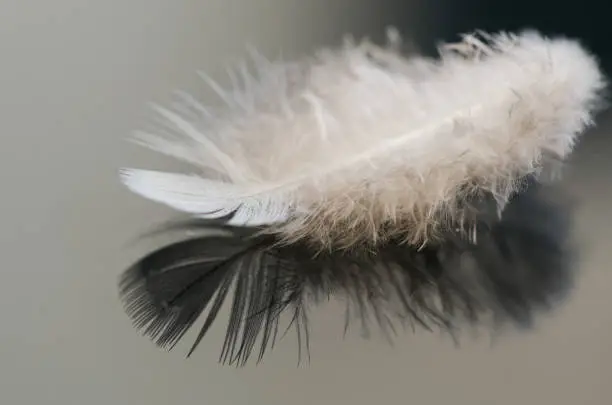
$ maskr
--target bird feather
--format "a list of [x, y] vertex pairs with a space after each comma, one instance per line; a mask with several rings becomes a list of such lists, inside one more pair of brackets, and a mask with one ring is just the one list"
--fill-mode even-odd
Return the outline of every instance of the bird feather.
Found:
[[157, 150], [166, 149], [169, 154], [214, 171], [220, 178], [207, 178], [205, 174], [186, 175], [137, 170], [123, 170], [122, 180], [135, 192], [179, 210], [206, 217], [234, 212], [237, 223], [275, 225], [274, 229], [288, 241], [308, 240], [325, 247], [350, 247], [360, 243], [376, 243], [403, 235], [408, 243], [421, 244], [434, 237], [440, 228], [465, 220], [464, 196], [472, 192], [489, 192], [496, 197], [500, 213], [522, 177], [549, 172], [570, 153], [579, 135], [592, 124], [606, 83], [594, 57], [576, 41], [563, 38], [549, 39], [532, 30], [516, 34], [473, 34], [464, 36], [462, 42], [441, 47], [439, 59], [415, 55], [405, 57], [394, 47], [378, 47], [366, 42], [347, 42], [338, 49], [327, 49], [310, 58], [291, 63], [258, 60], [257, 78], [242, 69], [244, 85], [226, 91], [207, 79], [229, 108], [212, 120], [206, 113], [191, 122], [174, 111], [158, 108], [157, 112], [172, 124], [180, 138], [163, 142], [140, 138]]

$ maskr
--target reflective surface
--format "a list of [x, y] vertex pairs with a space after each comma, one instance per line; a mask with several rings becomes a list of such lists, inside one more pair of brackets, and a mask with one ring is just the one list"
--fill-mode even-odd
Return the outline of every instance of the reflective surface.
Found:
[[296, 336], [288, 335], [260, 366], [237, 370], [216, 366], [224, 325], [215, 327], [210, 339], [192, 359], [184, 360], [185, 345], [170, 354], [160, 351], [133, 330], [118, 301], [115, 282], [120, 271], [148, 247], [132, 240], [149, 226], [171, 217], [171, 212], [128, 193], [118, 182], [117, 169], [123, 165], [161, 167], [169, 162], [125, 143], [125, 137], [144, 123], [147, 101], [165, 101], [174, 88], [192, 89], [199, 81], [194, 73], [198, 68], [221, 77], [224, 65], [245, 56], [245, 43], [251, 43], [267, 55], [291, 58], [319, 44], [330, 43], [349, 30], [359, 35], [385, 26], [373, 16], [391, 15], [364, 1], [338, 0], [331, 9], [327, 1], [269, 0], [226, 0], [190, 1], [132, 0], [97, 2], [66, 0], [38, 3], [10, 0], [0, 3], [0, 104], [2, 203], [2, 270], [0, 274], [0, 396], [6, 404], [243, 404], [264, 405], [408, 403], [413, 404], [604, 404], [612, 401], [612, 294], [612, 230], [610, 164], [612, 119], [604, 120], [579, 148], [565, 181], [577, 202], [578, 231], [584, 246], [583, 273], [573, 298], [550, 319], [543, 319], [536, 332], [504, 335], [493, 342], [484, 335], [477, 340], [465, 339], [460, 350], [448, 338], [407, 331], [391, 347], [380, 335], [363, 340], [355, 329], [343, 340], [343, 313], [333, 303], [312, 314], [311, 363], [297, 368]]

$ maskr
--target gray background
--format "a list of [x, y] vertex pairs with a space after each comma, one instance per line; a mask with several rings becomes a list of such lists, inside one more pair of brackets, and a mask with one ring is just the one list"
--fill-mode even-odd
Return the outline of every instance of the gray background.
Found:
[[355, 332], [342, 340], [342, 313], [332, 304], [312, 315], [311, 365], [296, 367], [295, 336], [287, 337], [261, 366], [237, 370], [216, 365], [223, 330], [219, 325], [194, 357], [186, 361], [183, 346], [168, 355], [134, 332], [117, 299], [115, 285], [118, 272], [147, 247], [130, 244], [146, 227], [170, 217], [170, 211], [129, 194], [117, 181], [117, 168], [124, 165], [162, 166], [166, 162], [125, 142], [125, 137], [144, 122], [147, 101], [165, 101], [174, 88], [192, 89], [198, 81], [194, 71], [201, 69], [219, 77], [227, 63], [245, 56], [245, 43], [251, 43], [267, 55], [289, 58], [323, 44], [336, 42], [343, 32], [381, 32], [386, 22], [402, 21], [404, 31], [428, 35], [424, 9], [403, 7], [401, 17], [364, 0], [275, 0], [126, 0], [84, 1], [0, 0], [0, 103], [2, 206], [0, 294], [0, 404], [88, 404], [139, 405], [242, 404], [265, 405], [406, 403], [411, 404], [585, 404], [602, 405], [612, 403], [612, 289], [610, 229], [612, 225], [608, 131], [612, 130], [612, 121], [604, 119], [579, 148], [565, 181], [578, 202], [578, 232], [585, 247], [583, 271], [575, 295], [553, 318], [543, 319], [535, 333], [507, 335], [495, 342], [485, 339], [464, 341], [460, 351], [447, 339], [423, 333], [407, 334], [392, 347], [381, 338], [363, 340]]

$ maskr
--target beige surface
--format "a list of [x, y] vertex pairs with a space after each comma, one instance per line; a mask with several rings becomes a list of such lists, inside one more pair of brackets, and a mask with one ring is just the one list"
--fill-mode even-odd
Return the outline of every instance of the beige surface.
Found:
[[227, 404], [275, 405], [396, 403], [401, 404], [604, 405], [612, 402], [612, 302], [610, 186], [610, 143], [602, 137], [582, 146], [568, 181], [582, 203], [578, 216], [586, 248], [584, 273], [575, 296], [555, 318], [543, 322], [538, 333], [507, 337], [492, 346], [485, 340], [456, 349], [450, 342], [433, 336], [408, 334], [391, 349], [382, 339], [363, 340], [353, 333], [343, 342], [339, 314], [334, 307], [313, 317], [312, 360], [309, 367], [296, 368], [295, 339], [290, 335], [258, 369], [233, 370], [215, 365], [222, 333], [219, 327], [195, 357], [185, 362], [181, 350], [169, 354], [158, 350], [134, 332], [117, 301], [115, 283], [119, 271], [145, 247], [126, 249], [129, 240], [151, 223], [168, 217], [168, 211], [128, 194], [118, 183], [115, 170], [122, 164], [157, 164], [156, 158], [123, 143], [123, 137], [142, 122], [145, 102], [162, 99], [175, 87], [190, 88], [196, 81], [194, 70], [220, 71], [223, 62], [242, 55], [247, 40], [272, 56], [281, 49], [289, 56], [339, 33], [329, 21], [345, 15], [349, 3], [354, 25], [369, 14], [356, 0], [338, 0], [328, 9], [326, 0], [205, 0], [160, 0], [52, 1], [4, 0], [0, 2], [0, 102], [2, 205], [0, 296], [0, 404], [154, 405]]

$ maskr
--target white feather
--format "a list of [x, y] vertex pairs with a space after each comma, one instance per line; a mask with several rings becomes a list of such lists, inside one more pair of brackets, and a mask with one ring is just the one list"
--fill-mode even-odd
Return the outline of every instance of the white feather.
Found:
[[239, 209], [235, 217], [241, 224], [283, 223], [287, 238], [311, 238], [322, 242], [372, 240], [379, 238], [391, 222], [414, 239], [424, 239], [441, 213], [444, 217], [460, 217], [458, 189], [470, 183], [495, 194], [501, 208], [514, 190], [513, 182], [524, 175], [546, 171], [549, 160], [564, 159], [572, 149], [579, 134], [591, 123], [605, 81], [593, 57], [574, 40], [545, 38], [536, 33], [465, 36], [463, 42], [442, 48], [440, 61], [417, 56], [405, 58], [397, 52], [397, 34], [393, 32], [391, 47], [385, 50], [367, 43], [346, 45], [340, 50], [324, 50], [314, 58], [291, 64], [260, 61], [258, 81], [243, 70], [244, 87], [226, 91], [211, 80], [206, 79], [231, 109], [222, 124], [209, 125], [205, 114], [200, 122], [190, 122], [170, 110], [158, 109], [186, 141], [145, 139], [153, 148], [215, 170], [227, 179], [227, 184], [194, 176], [132, 171], [123, 179], [134, 192], [192, 214], [203, 214], [214, 209], [225, 213]]
[[244, 225], [255, 226], [286, 221], [288, 217], [287, 205], [268, 196], [259, 198], [255, 198], [245, 195], [239, 188], [232, 184], [209, 180], [195, 175], [190, 176], [186, 175], [146, 170], [130, 169], [123, 169], [120, 174], [123, 182], [130, 190], [154, 201], [163, 203], [177, 210], [209, 218], [219, 218], [235, 213], [231, 223], [235, 225]]

